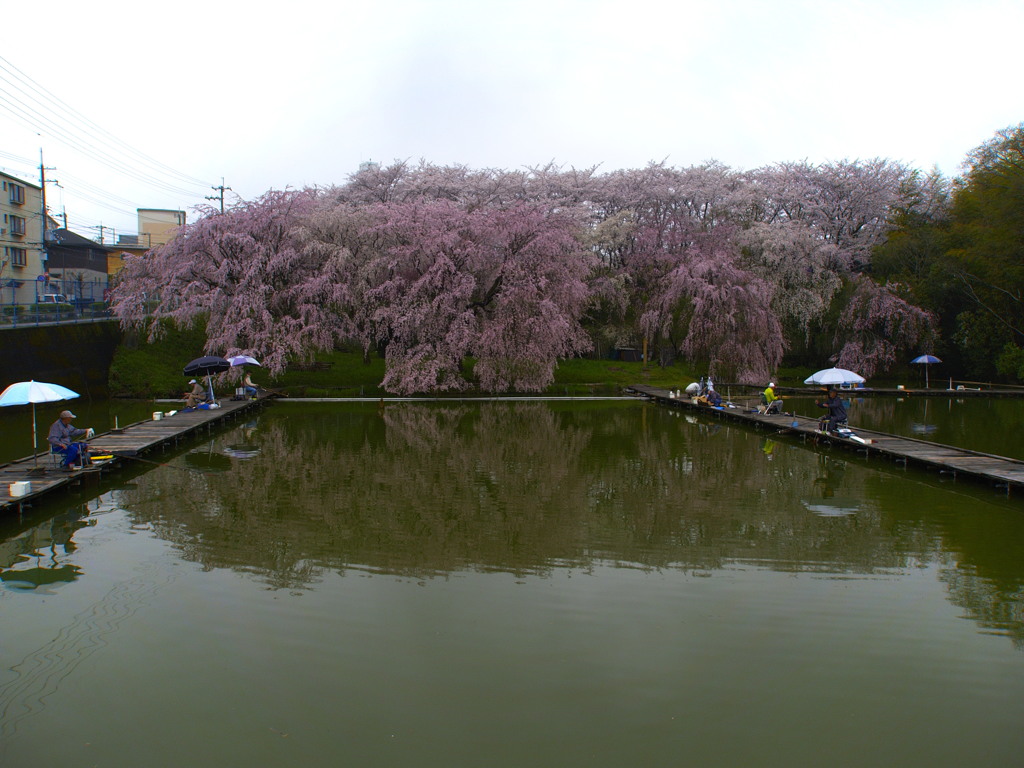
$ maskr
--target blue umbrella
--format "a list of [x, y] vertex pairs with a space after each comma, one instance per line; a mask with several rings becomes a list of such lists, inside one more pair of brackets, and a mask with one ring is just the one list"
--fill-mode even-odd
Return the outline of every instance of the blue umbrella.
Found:
[[941, 363], [942, 361], [938, 358], [929, 354], [925, 354], [916, 358], [911, 361], [912, 364], [922, 364], [925, 366], [926, 384], [926, 388], [929, 388], [928, 377], [928, 367], [930, 364]]
[[0, 395], [0, 406], [8, 406], [32, 404], [33, 408], [33, 455], [34, 471], [38, 469], [36, 456], [37, 452], [37, 433], [35, 403], [53, 402], [80, 397], [78, 393], [60, 385], [30, 380], [30, 381], [14, 383], [7, 387]]

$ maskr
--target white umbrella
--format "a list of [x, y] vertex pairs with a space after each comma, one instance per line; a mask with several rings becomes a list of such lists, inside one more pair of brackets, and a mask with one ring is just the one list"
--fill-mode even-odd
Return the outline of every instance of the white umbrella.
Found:
[[840, 368], [831, 368], [818, 371], [804, 381], [804, 384], [824, 386], [850, 384], [863, 384], [866, 380], [855, 372]]
[[34, 471], [38, 468], [36, 455], [37, 451], [37, 433], [35, 403], [55, 402], [79, 397], [78, 393], [60, 385], [31, 380], [12, 384], [0, 394], [0, 406], [8, 406], [32, 404], [33, 422], [32, 426], [33, 442], [33, 455]]
[[912, 360], [910, 364], [922, 364], [925, 366], [926, 384], [926, 389], [929, 388], [928, 373], [928, 367], [930, 364], [941, 363], [942, 361], [938, 358], [929, 354], [924, 354]]
[[841, 500], [831, 499], [831, 503], [814, 503], [804, 500], [803, 503], [808, 510], [818, 515], [825, 517], [835, 517], [846, 516], [856, 514], [859, 510], [859, 504], [857, 500], [853, 499], [845, 499]]

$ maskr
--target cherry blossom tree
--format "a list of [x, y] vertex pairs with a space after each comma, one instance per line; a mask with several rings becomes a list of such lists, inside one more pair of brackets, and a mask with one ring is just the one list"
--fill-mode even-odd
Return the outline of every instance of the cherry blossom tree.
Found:
[[772, 309], [787, 329], [808, 339], [817, 321], [824, 316], [843, 284], [842, 276], [831, 267], [835, 260], [835, 247], [817, 237], [810, 229], [800, 222], [756, 222], [736, 232], [735, 239], [743, 254], [742, 261], [757, 277], [772, 286]]
[[860, 271], [869, 264], [871, 250], [883, 240], [890, 227], [890, 209], [899, 202], [903, 182], [912, 171], [902, 165], [881, 158], [867, 161], [838, 161], [815, 165], [806, 162], [777, 164], [751, 174], [752, 181], [759, 187], [758, 212], [762, 221], [774, 222], [782, 219], [802, 223], [824, 242], [831, 245], [836, 260], [832, 267], [841, 271]]
[[112, 296], [112, 309], [124, 326], [144, 329], [152, 339], [159, 336], [168, 320], [184, 328], [205, 320], [207, 336], [206, 352], [212, 354], [254, 354], [274, 373], [283, 370], [289, 358], [304, 358], [314, 350], [332, 348], [336, 340], [345, 336], [349, 329], [332, 310], [339, 284], [330, 263], [310, 256], [301, 246], [299, 225], [313, 209], [318, 195], [314, 190], [270, 192], [254, 201], [240, 204], [222, 214], [212, 208], [204, 209], [202, 217], [167, 244], [145, 256], [128, 259]]
[[[448, 200], [381, 204], [360, 210], [347, 207], [321, 211], [312, 228], [322, 249], [336, 249], [345, 268], [340, 270], [346, 296], [360, 298], [352, 313], [354, 327], [366, 344], [373, 343], [384, 349], [387, 366], [383, 387], [400, 394], [465, 388], [471, 384], [463, 363], [468, 356], [477, 360], [473, 373], [483, 389], [537, 391], [550, 384], [557, 359], [586, 351], [591, 344], [580, 323], [588, 296], [585, 279], [593, 261], [581, 248], [576, 219], [538, 205], [519, 204], [506, 208], [480, 207], [470, 210]], [[349, 227], [356, 214], [364, 216], [361, 226]]]
[[682, 336], [680, 350], [692, 359], [708, 361], [713, 375], [734, 377], [737, 381], [751, 383], [761, 380], [779, 365], [783, 351], [782, 327], [771, 307], [772, 290], [771, 285], [739, 267], [735, 259], [723, 250], [713, 250], [710, 254], [689, 252], [665, 278], [665, 288], [650, 305], [640, 321], [650, 335], [672, 336], [675, 325]]
[[837, 366], [857, 371], [866, 377], [887, 369], [896, 362], [898, 353], [908, 353], [924, 342], [930, 342], [935, 331], [936, 320], [933, 315], [899, 298], [889, 288], [879, 285], [866, 276], [855, 277], [853, 294], [842, 311], [836, 333], [836, 344], [840, 348], [836, 361]]
[[892, 212], [929, 204], [929, 186], [898, 163], [876, 160], [784, 164], [741, 173], [715, 161], [685, 169], [654, 162], [643, 168], [609, 172], [548, 165], [513, 171], [415, 163], [365, 164], [342, 185], [320, 190], [272, 192], [221, 214], [210, 208], [169, 245], [127, 263], [112, 305], [123, 324], [158, 336], [165, 322], [207, 324], [207, 352], [255, 354], [273, 371], [341, 343], [358, 343], [365, 356], [379, 350], [387, 360], [384, 387], [399, 393], [461, 389], [476, 381], [486, 390], [538, 390], [550, 383], [557, 360], [589, 350], [593, 342], [633, 346], [650, 339], [666, 363], [678, 353], [745, 381], [762, 379], [776, 368], [789, 347], [807, 343], [829, 316], [835, 355], [865, 371], [892, 364], [896, 349], [932, 331], [926, 314], [859, 274], [897, 219]]

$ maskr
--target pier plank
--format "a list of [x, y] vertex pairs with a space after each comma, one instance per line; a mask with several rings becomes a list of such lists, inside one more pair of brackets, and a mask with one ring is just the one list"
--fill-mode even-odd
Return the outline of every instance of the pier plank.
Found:
[[[156, 420], [141, 421], [118, 429], [98, 434], [89, 441], [91, 453], [112, 454], [114, 458], [94, 462], [93, 466], [82, 470], [69, 471], [52, 468], [51, 459], [48, 453], [28, 457], [0, 466], [0, 513], [13, 509], [17, 510], [50, 493], [119, 466], [121, 462], [193, 436], [201, 430], [209, 430], [261, 405], [268, 395], [263, 394], [256, 400], [222, 401], [220, 408], [210, 410], [180, 411], [171, 416]], [[30, 482], [31, 492], [21, 496], [11, 496], [12, 484], [25, 481]]]
[[787, 415], [769, 416], [752, 411], [747, 407], [729, 407], [718, 409], [702, 405], [687, 397], [673, 398], [668, 390], [645, 386], [636, 385], [628, 388], [632, 393], [645, 397], [662, 405], [696, 410], [713, 416], [793, 434], [866, 453], [870, 456], [883, 456], [899, 462], [912, 462], [930, 468], [989, 482], [1001, 487], [1024, 487], [1024, 461], [886, 433], [852, 427], [861, 441], [820, 433], [817, 418]]

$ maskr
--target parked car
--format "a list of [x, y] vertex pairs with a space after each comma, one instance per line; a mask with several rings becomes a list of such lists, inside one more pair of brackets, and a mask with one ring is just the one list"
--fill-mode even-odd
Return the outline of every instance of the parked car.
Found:
[[65, 295], [61, 294], [45, 294], [40, 297], [39, 303], [48, 304], [70, 304], [71, 303]]

